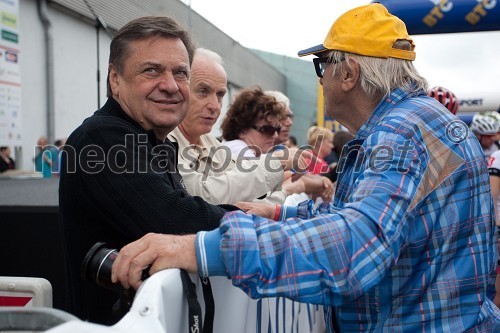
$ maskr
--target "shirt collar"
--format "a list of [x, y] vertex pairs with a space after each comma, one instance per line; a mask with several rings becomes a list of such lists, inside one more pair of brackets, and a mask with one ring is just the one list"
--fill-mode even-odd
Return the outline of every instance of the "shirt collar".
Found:
[[208, 142], [204, 135], [200, 136], [200, 145], [195, 144], [191, 144], [183, 134], [179, 127], [177, 127], [171, 132], [170, 132], [168, 137], [174, 142], [177, 142], [179, 146], [184, 148], [187, 147], [197, 146], [200, 149], [192, 149], [198, 156], [196, 157], [200, 158], [208, 156], [208, 148], [206, 147], [211, 147], [212, 143]]

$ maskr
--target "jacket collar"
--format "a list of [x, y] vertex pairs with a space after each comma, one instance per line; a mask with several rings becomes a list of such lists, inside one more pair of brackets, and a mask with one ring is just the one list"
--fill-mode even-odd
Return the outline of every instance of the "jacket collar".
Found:
[[[133, 119], [127, 114], [125, 112], [117, 101], [110, 96], [105, 104], [100, 110], [113, 116], [120, 118], [129, 123], [135, 127], [141, 132], [147, 134], [148, 140], [153, 146], [166, 143], [172, 145], [172, 143], [167, 139], [164, 141], [162, 141], [157, 138], [153, 129], [146, 130], [137, 122]], [[173, 145], [176, 147], [178, 145]]]

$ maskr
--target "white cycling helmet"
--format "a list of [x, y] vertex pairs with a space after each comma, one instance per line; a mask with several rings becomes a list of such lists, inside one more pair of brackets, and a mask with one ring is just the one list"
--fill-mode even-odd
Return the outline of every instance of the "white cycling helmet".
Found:
[[492, 117], [499, 125], [500, 127], [500, 113], [496, 111], [484, 111], [486, 112], [481, 112], [478, 114], [490, 117]]
[[472, 122], [470, 127], [473, 132], [480, 135], [496, 135], [499, 131], [499, 122], [493, 117], [486, 115], [477, 114], [473, 117]]

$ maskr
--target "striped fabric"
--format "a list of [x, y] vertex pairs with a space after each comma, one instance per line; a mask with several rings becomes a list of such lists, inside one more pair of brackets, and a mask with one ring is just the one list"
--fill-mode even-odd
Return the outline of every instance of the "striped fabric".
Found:
[[298, 218], [277, 222], [239, 212], [226, 213], [218, 230], [199, 233], [197, 239], [198, 266], [202, 275], [228, 275], [234, 284], [254, 298], [283, 296], [297, 301], [325, 305], [328, 331], [332, 332], [335, 325], [343, 332], [500, 332], [500, 310], [491, 302], [497, 255], [494, 242], [494, 213], [484, 155], [477, 141], [464, 124], [433, 99], [426, 97], [424, 92], [409, 94], [397, 89], [386, 99], [380, 102], [370, 119], [360, 128], [354, 140], [345, 146], [338, 165], [339, 179], [333, 204], [320, 206], [320, 210], [303, 219]]

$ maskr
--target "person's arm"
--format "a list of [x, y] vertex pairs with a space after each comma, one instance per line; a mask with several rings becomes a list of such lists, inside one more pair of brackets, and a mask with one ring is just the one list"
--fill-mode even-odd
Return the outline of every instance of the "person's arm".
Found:
[[332, 181], [328, 178], [324, 176], [312, 174], [305, 174], [301, 179], [305, 185], [305, 193], [311, 195], [314, 201], [317, 197], [321, 197], [325, 202], [331, 201], [334, 193], [334, 187]]
[[[282, 205], [286, 200], [287, 196], [296, 193], [305, 193], [311, 196], [315, 200], [320, 196], [324, 202], [330, 202], [334, 193], [334, 186], [328, 178], [319, 175], [305, 174], [295, 181], [291, 177], [286, 179], [282, 185], [282, 190], [268, 193], [265, 198], [261, 199], [253, 200], [253, 202], [260, 203], [264, 203], [274, 205]], [[287, 218], [292, 217], [309, 218], [315, 215], [313, 214], [292, 214], [291, 211], [286, 216]], [[267, 216], [252, 211], [252, 213], [265, 217]]]
[[[210, 203], [215, 204], [227, 203], [232, 204], [238, 201], [250, 201], [263, 196], [277, 187], [281, 184], [283, 177], [283, 171], [280, 162], [275, 159], [273, 160], [263, 155], [259, 158], [255, 158], [251, 160], [234, 160], [231, 155], [227, 156], [227, 160], [219, 161], [221, 163], [217, 166], [205, 165], [206, 168], [214, 168], [211, 170], [205, 170], [196, 170], [190, 157], [186, 156], [182, 156], [182, 151], [179, 155], [179, 169], [182, 175], [189, 194], [200, 196]], [[218, 151], [218, 157], [222, 157], [222, 151]], [[213, 171], [218, 171], [214, 175]], [[223, 170], [216, 170], [219, 168]]]
[[288, 170], [303, 167], [305, 163], [305, 156], [309, 156], [309, 152], [305, 152], [294, 149], [267, 154], [263, 154], [259, 157], [251, 157], [247, 159], [237, 158], [232, 154], [229, 148], [221, 144], [209, 135], [204, 135], [203, 139], [207, 147], [209, 156], [204, 163], [200, 164], [191, 148], [182, 146], [179, 151], [179, 168], [189, 193], [200, 196], [210, 203], [214, 204], [227, 203], [232, 204], [239, 201], [251, 201], [266, 196], [266, 202], [284, 202], [285, 193], [279, 193], [283, 178], [283, 169]]

